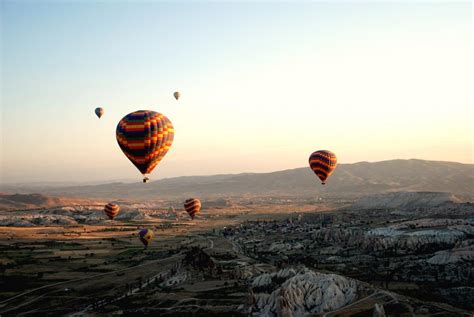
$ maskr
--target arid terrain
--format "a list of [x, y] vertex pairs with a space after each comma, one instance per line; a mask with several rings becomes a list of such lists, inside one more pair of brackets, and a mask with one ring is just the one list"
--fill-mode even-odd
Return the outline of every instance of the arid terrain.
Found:
[[[115, 200], [121, 207], [121, 213], [113, 220], [108, 220], [102, 209], [108, 200], [77, 195], [73, 197], [3, 193], [2, 198], [5, 207], [0, 212], [0, 316], [107, 316], [111, 315], [214, 316], [472, 316], [474, 309], [474, 205], [468, 197], [472, 196], [473, 187], [465, 187], [458, 193], [455, 186], [451, 192], [377, 190], [373, 194], [348, 197], [324, 194], [309, 197], [274, 194], [219, 195], [202, 199], [203, 210], [193, 221], [182, 208], [182, 200], [174, 197], [134, 200], [125, 197]], [[155, 237], [146, 251], [137, 236], [139, 228], [154, 229]]]

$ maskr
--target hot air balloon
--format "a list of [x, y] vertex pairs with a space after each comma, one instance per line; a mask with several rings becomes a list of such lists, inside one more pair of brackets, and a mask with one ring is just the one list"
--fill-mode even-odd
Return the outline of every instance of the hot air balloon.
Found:
[[313, 171], [320, 179], [324, 185], [328, 177], [332, 174], [336, 167], [337, 163], [337, 159], [335, 154], [329, 151], [324, 150], [320, 150], [312, 153], [309, 158], [309, 163], [310, 167]]
[[180, 97], [180, 92], [176, 91], [176, 93], [175, 91], [173, 95], [176, 100], [178, 100]]
[[143, 182], [147, 182], [148, 178], [144, 175], [151, 173], [156, 166], [166, 154], [171, 146], [174, 136], [174, 130], [171, 122], [167, 117], [157, 112], [145, 110], [140, 110], [131, 113], [122, 118], [118, 124], [116, 130], [116, 138], [119, 145], [123, 152], [143, 175]]
[[184, 203], [184, 207], [187, 212], [191, 217], [193, 220], [195, 216], [195, 215], [200, 212], [201, 207], [201, 203], [199, 199], [193, 198], [189, 198], [191, 199], [187, 199]]
[[99, 107], [95, 109], [95, 114], [98, 116], [99, 120], [104, 113], [104, 109], [100, 107]]
[[105, 214], [112, 220], [113, 219], [118, 215], [120, 208], [116, 203], [107, 203], [109, 204], [105, 205], [104, 210]]
[[152, 230], [150, 229], [143, 229], [139, 231], [139, 237], [140, 241], [144, 244], [145, 248], [146, 249], [148, 245], [152, 240], [154, 236], [154, 234]]

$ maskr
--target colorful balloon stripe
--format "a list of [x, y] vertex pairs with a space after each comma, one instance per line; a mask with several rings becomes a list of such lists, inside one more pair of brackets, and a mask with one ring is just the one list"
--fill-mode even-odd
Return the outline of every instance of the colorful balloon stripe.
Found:
[[122, 119], [117, 125], [116, 134], [117, 141], [120, 147], [129, 160], [135, 165], [142, 174], [147, 174], [151, 172], [167, 153], [172, 144], [174, 137], [174, 130], [171, 122], [167, 117], [154, 111], [141, 110], [129, 114]]
[[194, 198], [190, 198], [185, 201], [184, 206], [185, 209], [192, 219], [194, 219], [195, 215], [200, 212], [201, 207], [201, 203], [199, 199]]
[[337, 165], [337, 159], [335, 154], [329, 151], [323, 150], [317, 151], [312, 153], [309, 158], [309, 163], [310, 167], [313, 171], [320, 179], [324, 185], [328, 177], [332, 174], [335, 169]]
[[111, 220], [115, 218], [118, 214], [120, 210], [120, 206], [114, 203], [107, 203], [109, 204], [105, 205], [104, 210], [105, 213]]

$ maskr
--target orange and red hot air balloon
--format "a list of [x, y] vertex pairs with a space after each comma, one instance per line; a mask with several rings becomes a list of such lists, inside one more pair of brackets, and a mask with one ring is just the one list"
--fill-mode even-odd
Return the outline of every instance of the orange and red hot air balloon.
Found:
[[184, 203], [184, 207], [185, 209], [192, 219], [194, 219], [195, 215], [200, 212], [201, 208], [201, 203], [199, 199], [193, 198], [189, 198], [191, 199], [187, 199]]
[[114, 203], [107, 203], [109, 204], [105, 205], [104, 210], [105, 213], [111, 220], [115, 218], [118, 214], [120, 210], [120, 208], [118, 204]]
[[116, 133], [117, 142], [124, 153], [143, 175], [143, 182], [147, 182], [148, 178], [144, 174], [150, 174], [167, 153], [172, 144], [174, 136], [174, 129], [170, 120], [162, 114], [157, 112], [146, 110], [140, 110], [129, 114], [120, 120], [117, 126]]
[[320, 179], [324, 185], [329, 176], [333, 173], [337, 165], [337, 159], [335, 154], [329, 151], [325, 150], [321, 150], [312, 153], [309, 158], [309, 163], [310, 167], [313, 171]]

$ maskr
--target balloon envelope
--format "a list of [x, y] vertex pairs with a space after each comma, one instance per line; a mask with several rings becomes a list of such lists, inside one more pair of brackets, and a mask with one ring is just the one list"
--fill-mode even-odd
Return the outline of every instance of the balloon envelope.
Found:
[[144, 244], [145, 248], [147, 247], [154, 237], [154, 234], [152, 230], [148, 229], [143, 229], [139, 231], [139, 237], [140, 241]]
[[194, 219], [195, 215], [200, 212], [201, 208], [201, 203], [199, 199], [193, 198], [189, 198], [191, 199], [187, 199], [184, 203], [184, 207], [185, 209], [192, 219]]
[[324, 186], [325, 182], [335, 169], [337, 165], [337, 159], [335, 154], [329, 151], [325, 150], [321, 150], [312, 153], [309, 158], [309, 163], [310, 167], [313, 171], [321, 180]]
[[120, 206], [115, 203], [107, 203], [109, 204], [105, 205], [104, 210], [105, 213], [111, 220], [115, 218], [118, 214], [120, 210]]
[[175, 99], [178, 100], [180, 97], [180, 92], [176, 91], [177, 92], [173, 92], [175, 93], [173, 94]]
[[95, 109], [95, 114], [98, 116], [99, 120], [104, 113], [104, 109], [100, 107], [99, 107]]
[[[167, 117], [157, 112], [146, 110], [140, 110], [131, 113], [122, 118], [118, 124], [116, 130], [116, 139], [122, 151], [127, 157], [137, 168], [143, 175], [151, 173], [153, 170], [163, 158], [171, 147], [174, 136], [174, 129], [172, 124]], [[148, 179], [144, 176], [144, 183]]]

